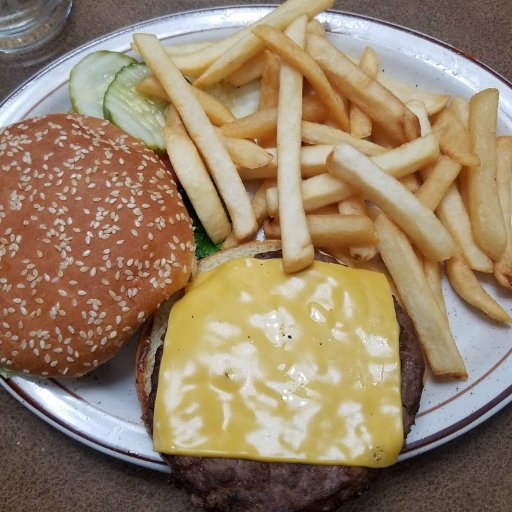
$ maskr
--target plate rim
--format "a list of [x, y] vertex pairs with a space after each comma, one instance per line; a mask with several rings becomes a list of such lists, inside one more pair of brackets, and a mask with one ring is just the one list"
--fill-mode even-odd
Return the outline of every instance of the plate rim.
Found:
[[[265, 11], [276, 6], [272, 4], [238, 4], [186, 10], [155, 17], [128, 25], [88, 41], [50, 62], [25, 80], [6, 96], [0, 103], [0, 111], [7, 107], [35, 81], [51, 73], [53, 69], [89, 49], [107, 41], [133, 31], [142, 29], [146, 26], [164, 22], [171, 19], [198, 15], [205, 16], [233, 10], [251, 12]], [[0, 378], [0, 385], [32, 412], [55, 428], [81, 443], [118, 459], [162, 471], [169, 470], [164, 462], [156, 458], [152, 459], [133, 451], [119, 449], [115, 444], [103, 443], [88, 436], [57, 416], [37, 402], [15, 380], [24, 376], [17, 376], [10, 379]], [[498, 412], [512, 401], [512, 383], [498, 395], [494, 397], [483, 406], [448, 427], [405, 446], [400, 456], [399, 462], [435, 448], [471, 430]], [[382, 25], [406, 34], [423, 39], [452, 53], [478, 66], [498, 80], [506, 87], [512, 91], [512, 82], [501, 74], [474, 56], [448, 43], [417, 30], [395, 23], [365, 15], [342, 10], [330, 9], [326, 13], [358, 19], [378, 25]], [[510, 350], [505, 357], [505, 361], [510, 355]], [[228, 23], [224, 28], [232, 28]]]

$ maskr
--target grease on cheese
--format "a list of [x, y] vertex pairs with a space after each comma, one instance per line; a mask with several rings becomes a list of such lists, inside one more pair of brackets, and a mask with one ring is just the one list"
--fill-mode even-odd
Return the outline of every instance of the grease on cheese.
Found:
[[187, 290], [185, 295], [171, 310], [160, 370], [154, 420], [154, 446], [157, 451], [171, 454], [230, 457], [258, 460], [381, 467], [394, 463], [403, 443], [403, 436], [398, 339], [399, 331], [389, 285], [383, 274], [315, 261], [307, 270], [291, 275], [283, 274], [281, 261], [240, 258], [197, 276]]

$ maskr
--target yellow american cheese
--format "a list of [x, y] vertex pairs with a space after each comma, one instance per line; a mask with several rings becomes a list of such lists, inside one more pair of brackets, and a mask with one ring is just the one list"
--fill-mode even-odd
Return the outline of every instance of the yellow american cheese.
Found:
[[256, 460], [383, 467], [395, 462], [403, 441], [402, 411], [400, 391], [399, 331], [388, 281], [381, 273], [318, 262], [299, 274], [288, 275], [283, 272], [281, 261], [241, 258], [226, 263], [195, 278], [183, 298], [171, 309], [160, 370], [154, 417], [154, 446], [157, 451], [172, 454], [245, 458]]

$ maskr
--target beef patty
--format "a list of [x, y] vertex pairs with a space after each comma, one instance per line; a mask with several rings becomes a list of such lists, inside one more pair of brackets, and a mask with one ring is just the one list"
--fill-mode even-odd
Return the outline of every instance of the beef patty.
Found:
[[[173, 482], [190, 493], [194, 504], [212, 511], [241, 512], [325, 512], [335, 510], [345, 501], [365, 489], [378, 470], [358, 466], [316, 465], [294, 463], [264, 462], [239, 459], [180, 456], [160, 454], [171, 468], [171, 475]], [[401, 388], [404, 434], [409, 432], [418, 409], [423, 387], [424, 359], [412, 321], [395, 299], [395, 310], [400, 329], [399, 342], [402, 382]], [[143, 419], [151, 433], [162, 346], [160, 346], [155, 357], [155, 363], [151, 379], [152, 386], [143, 415]], [[281, 257], [281, 251], [273, 251], [254, 255], [260, 259]], [[338, 263], [335, 259], [317, 251], [316, 260]], [[146, 333], [152, 329], [146, 326]]]

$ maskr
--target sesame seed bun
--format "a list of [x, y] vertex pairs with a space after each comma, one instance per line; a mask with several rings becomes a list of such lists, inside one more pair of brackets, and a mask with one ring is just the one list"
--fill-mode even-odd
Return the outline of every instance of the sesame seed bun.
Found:
[[185, 285], [195, 262], [192, 225], [175, 184], [157, 156], [134, 139], [111, 124], [96, 118], [71, 114], [53, 114], [16, 123], [0, 132], [0, 367], [17, 372], [43, 376], [81, 376], [113, 357], [134, 331], [165, 299]]

